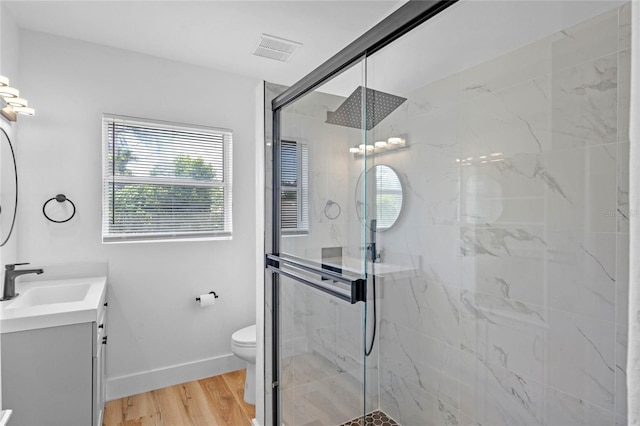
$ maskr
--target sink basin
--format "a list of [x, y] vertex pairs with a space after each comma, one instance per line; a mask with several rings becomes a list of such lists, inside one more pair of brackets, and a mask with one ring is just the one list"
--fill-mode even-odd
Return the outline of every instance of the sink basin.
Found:
[[35, 281], [16, 284], [16, 290], [19, 294], [16, 298], [9, 301], [0, 302], [0, 334], [81, 323], [97, 321], [98, 309], [104, 304], [106, 295], [106, 276], [92, 276], [92, 277]]
[[6, 309], [18, 309], [42, 305], [62, 303], [71, 303], [84, 300], [88, 293], [91, 286], [92, 285], [87, 283], [38, 287], [31, 288], [17, 297]]

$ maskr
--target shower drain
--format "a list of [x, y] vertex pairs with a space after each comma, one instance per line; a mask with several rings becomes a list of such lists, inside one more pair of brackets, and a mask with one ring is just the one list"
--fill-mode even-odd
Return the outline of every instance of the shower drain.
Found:
[[400, 426], [397, 422], [389, 417], [383, 412], [377, 409], [376, 411], [344, 423], [339, 426]]

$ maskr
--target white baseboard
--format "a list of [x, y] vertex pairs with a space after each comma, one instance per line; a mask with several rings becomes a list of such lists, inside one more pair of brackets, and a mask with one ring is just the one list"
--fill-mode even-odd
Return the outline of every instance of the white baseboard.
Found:
[[246, 367], [246, 363], [232, 354], [221, 356], [142, 372], [118, 377], [108, 378], [106, 396], [107, 400], [113, 400], [174, 385], [217, 375], [241, 369]]

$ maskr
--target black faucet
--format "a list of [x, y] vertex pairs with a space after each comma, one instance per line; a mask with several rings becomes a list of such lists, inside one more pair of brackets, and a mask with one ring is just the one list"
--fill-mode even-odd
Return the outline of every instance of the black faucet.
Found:
[[3, 292], [3, 296], [0, 300], [1, 301], [11, 300], [19, 295], [15, 293], [15, 278], [21, 275], [34, 273], [38, 275], [44, 273], [43, 269], [31, 269], [15, 270], [15, 266], [27, 265], [30, 263], [18, 263], [16, 264], [9, 264], [5, 265], [5, 271]]

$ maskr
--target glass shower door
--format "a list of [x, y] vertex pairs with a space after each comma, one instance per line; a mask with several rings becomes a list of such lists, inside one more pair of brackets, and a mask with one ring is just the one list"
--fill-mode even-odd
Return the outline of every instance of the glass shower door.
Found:
[[279, 164], [274, 163], [274, 172], [280, 176], [279, 189], [276, 183], [274, 202], [280, 203], [280, 227], [273, 236], [279, 239], [279, 251], [267, 259], [268, 266], [273, 272], [273, 288], [276, 295], [276, 334], [273, 338], [278, 360], [277, 389], [279, 423], [287, 425], [339, 425], [361, 417], [373, 407], [366, 391], [371, 385], [369, 377], [378, 376], [367, 372], [368, 358], [365, 354], [367, 312], [365, 267], [367, 254], [366, 228], [356, 213], [356, 190], [358, 185], [365, 186], [365, 180], [360, 178], [366, 165], [366, 150], [356, 162], [352, 152], [365, 143], [365, 136], [359, 124], [363, 118], [361, 96], [364, 66], [360, 62], [324, 85], [280, 110], [279, 146], [274, 142], [274, 150], [279, 153]]

